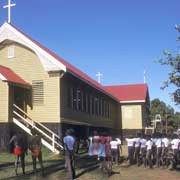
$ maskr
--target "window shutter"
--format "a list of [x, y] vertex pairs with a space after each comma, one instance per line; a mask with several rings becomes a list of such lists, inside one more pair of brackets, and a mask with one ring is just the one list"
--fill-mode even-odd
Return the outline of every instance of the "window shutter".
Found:
[[33, 80], [32, 83], [32, 89], [33, 101], [33, 105], [43, 105], [44, 103], [44, 84], [42, 80]]

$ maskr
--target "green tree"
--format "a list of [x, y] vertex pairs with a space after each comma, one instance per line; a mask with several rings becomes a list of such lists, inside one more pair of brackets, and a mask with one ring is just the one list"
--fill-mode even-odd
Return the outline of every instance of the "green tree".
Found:
[[167, 119], [167, 124], [168, 126], [174, 128], [172, 129], [177, 129], [178, 126], [180, 122], [180, 113], [175, 113], [173, 108], [157, 98], [153, 100], [152, 99], [151, 104], [150, 113], [151, 121], [154, 120], [156, 114], [160, 114], [163, 122], [164, 126], [166, 125], [166, 121]]
[[[169, 52], [169, 51], [166, 50], [162, 53], [164, 53], [164, 59], [159, 60], [159, 63], [162, 65], [166, 65], [170, 68], [170, 72], [168, 74], [168, 80], [164, 81], [164, 83], [162, 87], [160, 88], [164, 89], [169, 86], [171, 85], [175, 86], [175, 90], [172, 94], [173, 99], [177, 106], [178, 105], [180, 104], [180, 51], [178, 54], [174, 55]], [[180, 32], [180, 26], [178, 26], [176, 25], [175, 27], [178, 32]], [[177, 41], [180, 41], [180, 37], [179, 38], [178, 36]]]

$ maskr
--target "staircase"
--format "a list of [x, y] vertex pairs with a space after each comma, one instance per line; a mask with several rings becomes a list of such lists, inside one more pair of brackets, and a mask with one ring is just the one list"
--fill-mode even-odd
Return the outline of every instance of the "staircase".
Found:
[[29, 117], [26, 112], [25, 112], [20, 108], [17, 105], [13, 104], [13, 121], [16, 125], [22, 129], [27, 133], [30, 135], [32, 135], [31, 133], [31, 129], [33, 128], [37, 130], [37, 132], [41, 135], [42, 139], [41, 137], [42, 144], [46, 147], [51, 151], [58, 154], [62, 150], [64, 149], [60, 138], [58, 135], [42, 124], [38, 122], [33, 121], [32, 118]]

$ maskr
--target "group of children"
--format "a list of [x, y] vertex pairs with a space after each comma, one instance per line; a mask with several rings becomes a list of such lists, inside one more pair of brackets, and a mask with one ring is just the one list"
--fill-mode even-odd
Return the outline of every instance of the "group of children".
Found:
[[92, 136], [89, 137], [89, 148], [88, 152], [89, 156], [97, 156], [99, 161], [100, 160], [115, 161], [117, 165], [120, 157], [120, 152], [122, 151], [121, 146], [121, 142], [120, 138], [113, 138], [105, 132], [99, 133], [98, 135], [97, 131], [94, 131]]
[[173, 134], [171, 138], [168, 138], [166, 134], [156, 133], [152, 135], [141, 135], [141, 133], [137, 133], [136, 139], [135, 137], [130, 136], [126, 138], [128, 149], [128, 160], [129, 164], [133, 164], [136, 163], [139, 167], [142, 163], [145, 167], [149, 166], [151, 168], [154, 166], [158, 167], [162, 166], [163, 167], [169, 167], [170, 164], [172, 169], [176, 168], [177, 164], [178, 164], [178, 160], [180, 157], [180, 138], [177, 134]]
[[[139, 165], [144, 165], [144, 167], [148, 167], [148, 165], [151, 169], [153, 166], [156, 167], [167, 167], [171, 166], [172, 170], [176, 168], [178, 164], [178, 159], [180, 159], [180, 138], [177, 134], [173, 134], [170, 139], [164, 132], [164, 134], [160, 133], [155, 133], [151, 135], [143, 135], [139, 132], [137, 132], [136, 137], [130, 136], [129, 137], [125, 139], [127, 143], [128, 151], [128, 156], [127, 160], [130, 165], [135, 164]], [[94, 131], [92, 136], [89, 137], [89, 147], [88, 154], [91, 156], [97, 156], [99, 161], [100, 160], [109, 160], [118, 164], [122, 150], [120, 138], [113, 138], [104, 132], [98, 134], [97, 131]]]

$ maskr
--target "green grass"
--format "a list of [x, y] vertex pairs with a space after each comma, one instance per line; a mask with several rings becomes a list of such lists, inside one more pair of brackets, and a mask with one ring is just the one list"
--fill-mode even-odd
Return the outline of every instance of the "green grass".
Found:
[[[2, 152], [0, 155], [0, 179], [24, 179], [26, 178], [25, 177], [21, 177], [22, 171], [21, 167], [18, 168], [18, 173], [21, 175], [17, 178], [15, 178], [14, 163], [15, 158], [14, 154], [6, 153], [7, 152]], [[43, 148], [42, 150], [43, 160], [43, 164], [45, 168], [46, 173], [47, 171], [46, 169], [50, 169], [56, 167], [56, 166], [59, 167], [59, 166], [64, 164], [63, 161], [63, 156], [61, 155], [56, 155], [47, 150], [48, 149]], [[26, 168], [26, 173], [28, 177], [27, 176], [26, 179], [35, 179], [32, 173], [33, 172], [32, 161], [31, 153], [29, 151], [28, 154], [25, 158]], [[38, 162], [37, 164], [37, 168], [40, 168]]]

